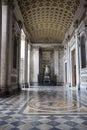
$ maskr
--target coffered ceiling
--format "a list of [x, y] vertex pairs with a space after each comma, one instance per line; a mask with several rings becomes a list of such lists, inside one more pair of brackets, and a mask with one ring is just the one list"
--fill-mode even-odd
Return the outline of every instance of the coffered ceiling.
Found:
[[64, 40], [65, 34], [69, 28], [72, 22], [76, 11], [80, 3], [80, 1], [78, 0], [18, 0], [18, 3], [24, 19], [24, 23], [28, 32], [29, 32], [31, 42], [35, 43], [38, 42], [56, 42], [60, 43]]

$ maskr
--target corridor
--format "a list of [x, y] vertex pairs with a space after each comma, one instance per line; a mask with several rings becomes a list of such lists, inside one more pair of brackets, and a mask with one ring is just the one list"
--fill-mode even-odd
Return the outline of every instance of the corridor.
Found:
[[0, 0], [0, 130], [87, 130], [87, 0]]
[[5, 98], [0, 98], [0, 130], [86, 130], [87, 128], [87, 91], [84, 91], [83, 89], [79, 91], [68, 89], [70, 88], [55, 86], [42, 86], [36, 87], [35, 85], [35, 88], [33, 87], [27, 89], [23, 89], [22, 92], [12, 96], [9, 96]]

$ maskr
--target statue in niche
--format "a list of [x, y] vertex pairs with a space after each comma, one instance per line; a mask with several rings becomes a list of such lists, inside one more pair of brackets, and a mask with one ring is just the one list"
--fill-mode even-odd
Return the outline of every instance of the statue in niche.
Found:
[[50, 83], [50, 69], [48, 65], [46, 65], [44, 71], [44, 77], [43, 82], [45, 85], [49, 85]]
[[48, 76], [50, 72], [49, 68], [46, 64], [44, 75], [45, 73], [45, 76]]

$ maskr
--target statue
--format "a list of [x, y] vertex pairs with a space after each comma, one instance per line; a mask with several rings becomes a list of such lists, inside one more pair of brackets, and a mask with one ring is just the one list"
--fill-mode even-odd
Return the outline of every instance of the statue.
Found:
[[50, 67], [49, 69], [48, 65], [46, 65], [44, 71], [44, 77], [43, 82], [45, 85], [49, 85], [50, 83]]
[[49, 68], [46, 64], [45, 71], [45, 75], [49, 75]]

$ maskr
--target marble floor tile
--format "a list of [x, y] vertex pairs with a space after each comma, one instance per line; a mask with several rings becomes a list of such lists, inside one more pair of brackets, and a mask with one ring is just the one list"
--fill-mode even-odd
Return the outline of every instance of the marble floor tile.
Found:
[[50, 87], [51, 86], [46, 86], [43, 88], [39, 86], [40, 87], [35, 88], [31, 88], [24, 90], [19, 94], [18, 94], [4, 98], [0, 98], [0, 130], [87, 130], [87, 91], [77, 91], [73, 90], [63, 87], [56, 86]]

